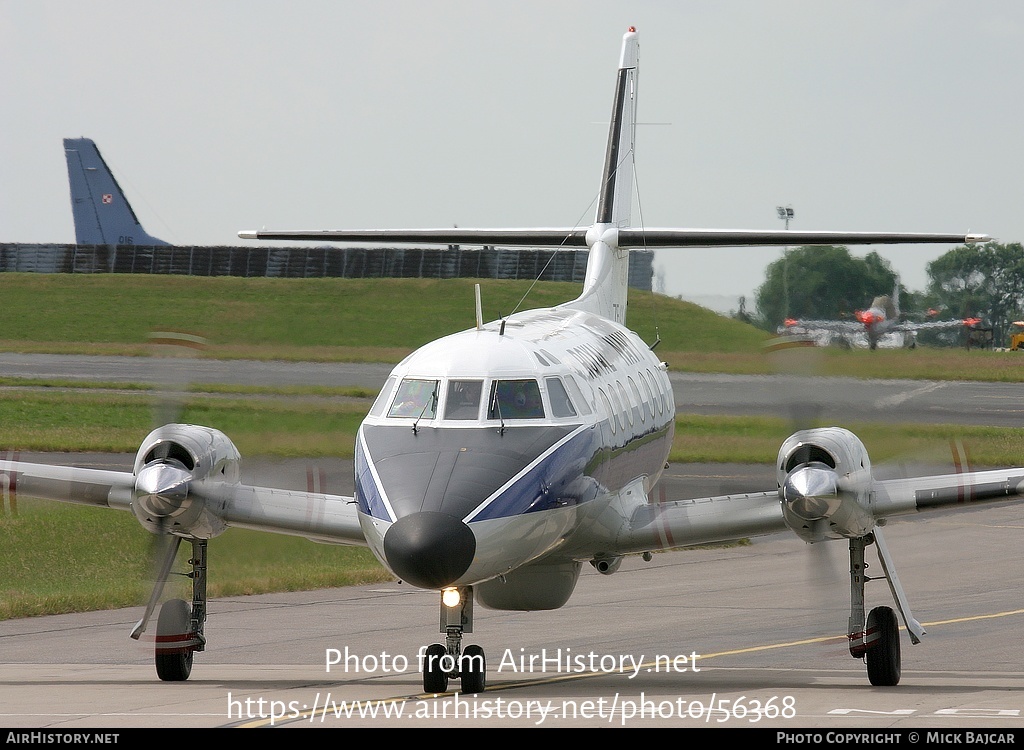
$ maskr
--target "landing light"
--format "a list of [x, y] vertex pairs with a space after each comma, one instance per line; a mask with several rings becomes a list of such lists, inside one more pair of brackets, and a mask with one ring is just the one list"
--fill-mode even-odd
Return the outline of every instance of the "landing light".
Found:
[[446, 588], [442, 590], [442, 601], [444, 605], [450, 608], [456, 607], [460, 604], [461, 598], [458, 588]]

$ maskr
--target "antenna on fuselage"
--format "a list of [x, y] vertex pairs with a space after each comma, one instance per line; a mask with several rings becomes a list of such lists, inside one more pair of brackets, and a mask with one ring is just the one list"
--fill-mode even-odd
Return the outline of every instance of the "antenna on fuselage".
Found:
[[479, 283], [475, 283], [475, 304], [476, 326], [477, 330], [482, 330], [483, 326], [482, 317], [481, 290]]

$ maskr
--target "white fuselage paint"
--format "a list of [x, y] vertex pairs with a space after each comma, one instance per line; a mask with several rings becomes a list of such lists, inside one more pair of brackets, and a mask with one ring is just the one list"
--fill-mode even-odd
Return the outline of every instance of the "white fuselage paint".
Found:
[[[413, 353], [395, 368], [363, 428], [383, 427], [400, 431], [403, 439], [415, 429], [454, 431], [484, 428], [509, 435], [519, 429], [548, 426], [565, 428], [565, 437], [525, 460], [516, 474], [462, 517], [475, 534], [477, 548], [472, 565], [455, 584], [468, 585], [485, 581], [552, 554], [582, 530], [591, 542], [569, 544], [577, 560], [606, 550], [636, 507], [648, 503], [647, 494], [663, 471], [674, 432], [674, 401], [664, 365], [633, 331], [598, 315], [565, 307], [526, 312], [432, 342]], [[481, 381], [485, 402], [493, 381], [527, 379], [539, 382], [545, 406], [543, 419], [495, 419], [481, 407], [478, 420], [445, 420], [445, 383], [452, 379]], [[544, 461], [555, 462], [572, 452], [558, 472], [572, 472], [573, 491], [586, 495], [585, 501], [525, 512], [503, 513], [496, 509], [531, 479], [530, 471]], [[440, 380], [440, 399], [434, 419], [386, 416], [402, 379]], [[361, 432], [359, 444], [368, 455], [370, 473], [390, 518], [360, 512], [360, 523], [370, 547], [386, 566], [383, 541], [389, 527], [397, 519], [388, 486], [380, 478]], [[547, 378], [556, 378], [565, 384], [576, 415], [555, 417]], [[609, 507], [615, 510], [609, 523]]]

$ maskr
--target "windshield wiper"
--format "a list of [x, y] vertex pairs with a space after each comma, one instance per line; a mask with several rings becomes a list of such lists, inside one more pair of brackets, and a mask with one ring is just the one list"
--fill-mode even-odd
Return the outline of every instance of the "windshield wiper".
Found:
[[424, 415], [429, 407], [433, 405], [436, 411], [436, 407], [438, 398], [438, 383], [435, 381], [434, 389], [430, 397], [417, 417], [412, 426], [412, 430], [414, 434], [418, 434], [417, 426], [419, 421]]
[[503, 436], [506, 428], [504, 422], [501, 412], [500, 406], [500, 402], [498, 398], [498, 388], [495, 387], [491, 406], [493, 411], [496, 411], [500, 422], [499, 435]]

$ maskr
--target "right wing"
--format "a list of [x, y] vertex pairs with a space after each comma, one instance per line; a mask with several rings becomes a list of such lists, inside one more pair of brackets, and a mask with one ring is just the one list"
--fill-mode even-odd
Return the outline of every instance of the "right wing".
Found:
[[192, 425], [166, 425], [152, 432], [142, 444], [132, 472], [32, 463], [9, 458], [0, 461], [0, 492], [14, 498], [17, 494], [49, 500], [132, 511], [143, 526], [155, 533], [167, 533], [188, 538], [211, 539], [230, 526], [300, 536], [319, 542], [366, 545], [353, 497], [288, 490], [242, 484], [237, 478], [238, 452], [221, 432]]

